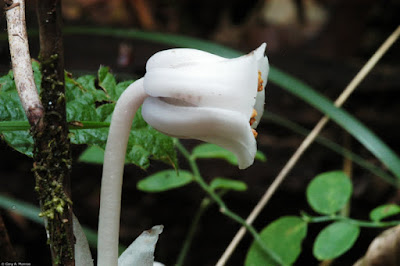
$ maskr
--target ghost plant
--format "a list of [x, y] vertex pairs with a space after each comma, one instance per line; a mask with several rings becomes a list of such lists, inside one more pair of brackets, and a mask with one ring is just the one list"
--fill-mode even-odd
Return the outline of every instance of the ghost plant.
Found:
[[123, 93], [118, 100], [113, 114], [105, 152], [101, 190], [98, 241], [98, 265], [117, 265], [121, 194], [124, 164], [127, 144], [130, 130], [135, 113], [142, 104], [142, 117], [154, 128], [168, 135], [180, 138], [192, 138], [216, 144], [231, 151], [236, 155], [240, 169], [248, 168], [253, 162], [256, 152], [256, 129], [264, 108], [264, 90], [269, 69], [267, 56], [264, 56], [266, 44], [262, 44], [259, 48], [249, 54], [233, 59], [228, 59], [205, 52], [193, 49], [174, 49], [158, 52], [147, 61], [145, 76], [131, 84]]

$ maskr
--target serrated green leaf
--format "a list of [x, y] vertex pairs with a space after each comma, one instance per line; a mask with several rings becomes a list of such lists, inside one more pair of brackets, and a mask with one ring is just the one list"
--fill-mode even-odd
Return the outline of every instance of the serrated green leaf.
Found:
[[374, 221], [380, 221], [385, 218], [399, 214], [400, 214], [400, 206], [395, 204], [388, 204], [380, 206], [379, 206], [373, 209], [370, 213], [370, 219]]
[[347, 251], [353, 246], [359, 235], [360, 230], [358, 226], [347, 222], [336, 222], [324, 228], [318, 235], [314, 243], [313, 249], [313, 253], [316, 258], [320, 260], [326, 260], [333, 259], [341, 255]]
[[109, 95], [112, 100], [117, 101], [120, 95], [116, 92], [117, 84], [114, 75], [111, 74], [110, 71], [109, 67], [103, 66], [101, 66], [98, 71], [98, 78], [99, 82], [98, 83], [101, 88]]
[[137, 189], [148, 192], [160, 192], [184, 186], [188, 184], [193, 181], [193, 176], [190, 172], [183, 170], [175, 171], [177, 170], [164, 170], [166, 171], [161, 171], [149, 176], [142, 180], [137, 183]]
[[212, 180], [210, 184], [210, 188], [214, 190], [221, 189], [232, 190], [239, 191], [243, 191], [247, 190], [247, 184], [241, 181], [237, 180], [230, 179], [224, 178], [216, 178]]
[[349, 200], [351, 196], [352, 192], [352, 185], [350, 180], [344, 172], [340, 171], [332, 171], [330, 172], [323, 173], [315, 177], [310, 183], [307, 188], [307, 198], [308, 202], [313, 209], [317, 212], [323, 214], [332, 214], [342, 209]]
[[[214, 144], [207, 143], [203, 143], [203, 144], [198, 145], [194, 148], [192, 152], [192, 157], [193, 155], [195, 159], [221, 159], [225, 160], [231, 164], [234, 165], [238, 165], [237, 159], [235, 155], [231, 152], [225, 149]], [[266, 161], [266, 157], [262, 152], [258, 151], [257, 152], [255, 158], [256, 159], [262, 161]]]
[[[271, 223], [261, 231], [260, 236], [262, 240], [271, 250], [277, 254], [286, 265], [290, 265], [294, 263], [298, 257], [301, 251], [301, 245], [307, 233], [307, 223], [300, 218], [295, 216], [285, 216]], [[253, 242], [248, 251], [245, 262], [245, 266], [274, 265], [278, 265], [268, 257], [259, 247], [256, 242]]]

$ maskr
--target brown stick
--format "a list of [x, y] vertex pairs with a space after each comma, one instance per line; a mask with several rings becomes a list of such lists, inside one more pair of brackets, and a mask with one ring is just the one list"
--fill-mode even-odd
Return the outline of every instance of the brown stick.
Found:
[[74, 258], [74, 238], [72, 224], [72, 204], [69, 190], [71, 161], [70, 144], [66, 119], [66, 106], [64, 80], [64, 67], [62, 29], [61, 0], [39, 0], [37, 4], [37, 13], [39, 25], [40, 45], [40, 51], [39, 60], [41, 64], [42, 80], [41, 97], [45, 113], [40, 127], [36, 127], [33, 132], [35, 141], [34, 156], [35, 161], [34, 170], [36, 181], [36, 187], [42, 207], [42, 215], [48, 218], [46, 228], [49, 234], [49, 239], [52, 256], [53, 265], [75, 265]]
[[43, 114], [43, 109], [34, 81], [33, 73], [26, 29], [25, 14], [25, 1], [21, 0], [5, 0], [5, 10], [7, 21], [7, 25], [9, 44], [15, 83], [18, 91], [23, 108], [29, 121], [32, 126], [37, 124]]

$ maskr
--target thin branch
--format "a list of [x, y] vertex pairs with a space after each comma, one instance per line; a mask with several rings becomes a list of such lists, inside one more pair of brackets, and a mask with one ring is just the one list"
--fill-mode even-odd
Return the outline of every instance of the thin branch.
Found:
[[5, 10], [6, 15], [9, 44], [15, 83], [24, 110], [31, 126], [36, 125], [43, 115], [43, 108], [35, 85], [34, 80], [28, 41], [25, 18], [25, 0], [5, 0], [6, 5]]
[[[329, 120], [329, 117], [324, 116], [317, 124], [307, 137], [304, 140], [299, 147], [286, 164], [262, 197], [248, 217], [246, 221], [248, 224], [252, 224], [280, 185], [305, 151], [315, 139]], [[348, 85], [335, 102], [335, 106], [340, 107], [348, 98], [355, 89], [392, 45], [396, 41], [400, 34], [400, 25], [388, 38], [368, 61]], [[219, 266], [223, 266], [227, 261], [243, 237], [246, 231], [245, 227], [241, 227], [221, 257], [216, 265]]]

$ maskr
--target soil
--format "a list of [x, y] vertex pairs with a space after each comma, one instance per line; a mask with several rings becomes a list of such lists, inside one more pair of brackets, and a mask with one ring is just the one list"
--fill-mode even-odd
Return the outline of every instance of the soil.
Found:
[[[254, 49], [263, 36], [277, 47], [267, 54], [272, 65], [302, 80], [331, 99], [335, 99], [367, 60], [397, 25], [395, 14], [400, 10], [397, 1], [364, 1], [354, 1], [354, 5], [342, 1], [334, 1], [330, 5], [320, 0], [329, 12], [330, 17], [321, 29], [310, 38], [292, 43], [287, 36], [291, 34], [295, 27], [284, 28], [261, 23], [247, 31], [250, 37], [240, 41], [233, 41], [227, 44], [247, 52]], [[155, 256], [157, 260], [167, 265], [174, 264], [192, 220], [205, 193], [195, 184], [167, 192], [151, 194], [138, 191], [135, 184], [143, 177], [170, 167], [158, 161], [153, 163], [145, 172], [132, 165], [126, 166], [123, 189], [120, 242], [128, 246], [137, 235], [157, 224], [164, 224], [164, 230], [158, 242]], [[248, 169], [241, 171], [225, 162], [218, 160], [199, 160], [200, 171], [208, 182], [218, 175], [247, 182], [248, 190], [244, 192], [231, 192], [223, 197], [227, 205], [241, 216], [246, 217], [301, 142], [303, 137], [269, 120], [264, 120], [258, 129], [258, 147], [268, 158], [267, 163], [257, 162]], [[397, 42], [345, 104], [345, 108], [372, 130], [396, 152], [400, 154], [400, 107], [398, 103], [400, 78], [400, 47]], [[99, 36], [65, 35], [65, 68], [76, 76], [85, 73], [94, 73], [100, 65], [109, 65], [120, 80], [143, 74], [145, 61], [155, 52], [169, 47], [149, 42]], [[306, 201], [305, 189], [310, 180], [318, 174], [326, 171], [343, 169], [343, 157], [318, 144], [313, 144], [302, 157], [280, 187], [254, 224], [258, 230], [277, 218], [287, 215], [299, 215], [301, 211], [313, 213]], [[238, 224], [224, 217], [213, 204], [206, 212], [201, 220], [185, 264], [196, 266], [214, 265], [239, 228]], [[73, 154], [75, 159], [71, 176], [73, 208], [81, 223], [93, 230], [97, 230], [101, 166], [77, 162], [76, 159], [85, 147], [73, 146]], [[51, 265], [44, 227], [12, 212], [0, 209], [5, 224], [12, 244], [20, 261], [28, 262], [32, 265]], [[4, 142], [0, 142], [0, 193], [21, 200], [37, 205], [32, 172], [32, 160], [8, 147]], [[390, 202], [399, 204], [400, 196], [395, 188], [357, 165], [353, 164], [352, 177], [354, 188], [351, 204], [351, 218], [368, 219], [369, 210], [379, 205]], [[318, 122], [322, 114], [281, 88], [270, 82], [267, 86], [266, 109], [310, 129]], [[330, 122], [324, 130], [322, 135], [350, 149], [375, 165], [383, 167], [379, 161], [360, 144], [334, 123]], [[382, 230], [374, 229], [363, 229], [353, 249], [334, 261], [331, 265], [351, 265], [366, 252], [370, 242]], [[303, 244], [303, 251], [294, 265], [317, 265], [318, 261], [312, 255], [312, 243], [323, 225], [311, 224]], [[228, 265], [242, 265], [252, 238], [247, 234], [229, 261]], [[210, 39], [216, 36], [213, 25], [191, 25], [195, 29], [191, 33], [183, 29], [180, 33]], [[8, 44], [3, 40], [0, 44], [0, 72], [5, 73], [9, 68]], [[132, 59], [128, 65], [117, 64], [122, 42], [130, 47]], [[32, 57], [38, 54], [38, 39], [33, 36], [30, 41]], [[188, 165], [182, 157], [178, 157], [181, 169], [188, 169]], [[194, 141], [182, 141], [189, 149], [200, 142]], [[274, 40], [269, 34], [278, 34]], [[92, 250], [94, 258], [97, 250]]]

